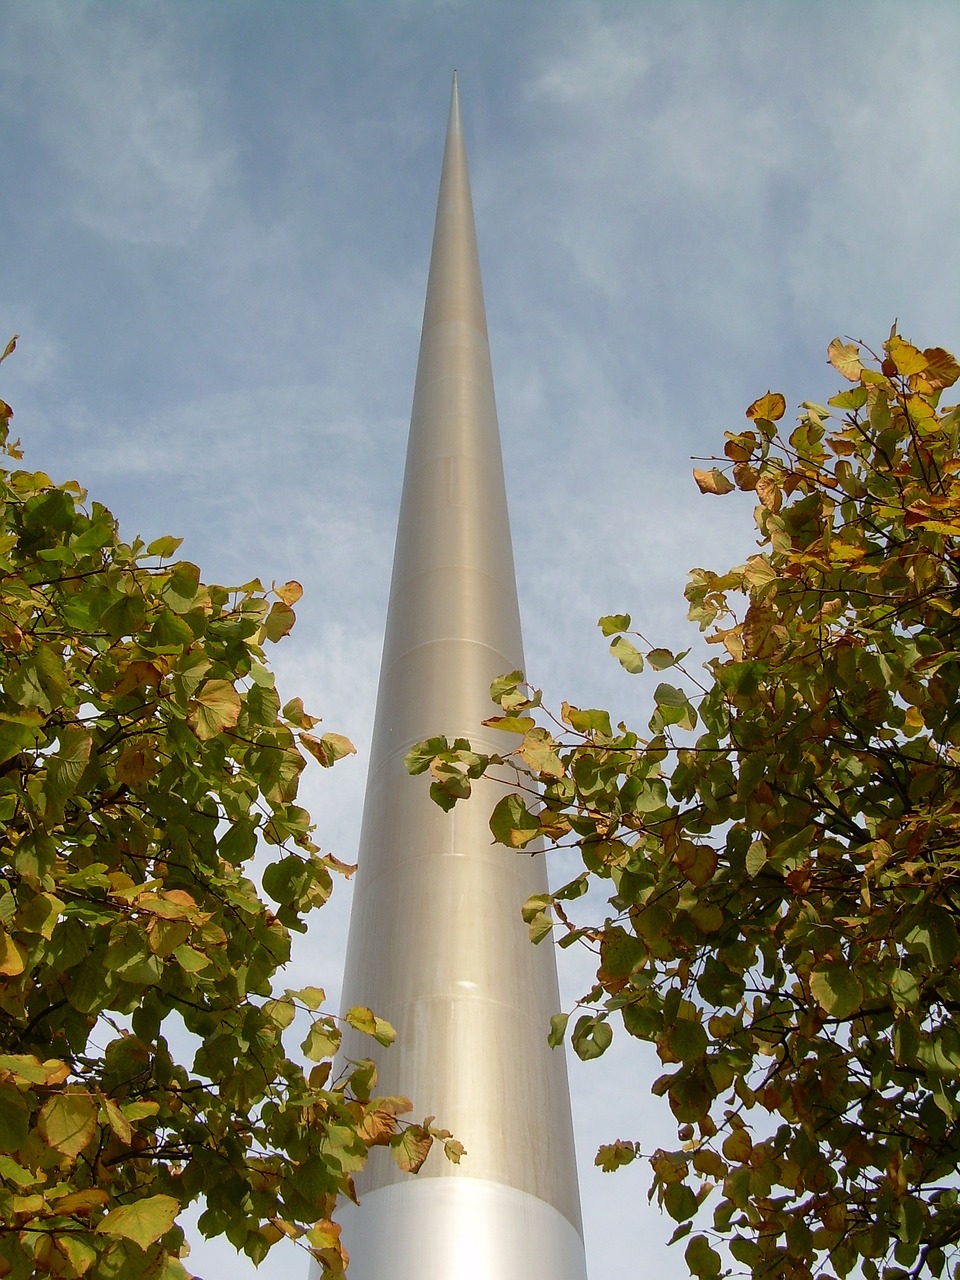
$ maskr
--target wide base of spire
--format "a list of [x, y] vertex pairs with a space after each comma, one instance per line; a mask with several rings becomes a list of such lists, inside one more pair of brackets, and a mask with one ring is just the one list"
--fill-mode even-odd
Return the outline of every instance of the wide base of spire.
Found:
[[557, 1209], [527, 1193], [499, 1183], [458, 1175], [408, 1179], [365, 1194], [360, 1208], [347, 1204], [339, 1206], [344, 1243], [350, 1256], [349, 1280], [490, 1280], [586, 1280], [584, 1245], [577, 1231]]

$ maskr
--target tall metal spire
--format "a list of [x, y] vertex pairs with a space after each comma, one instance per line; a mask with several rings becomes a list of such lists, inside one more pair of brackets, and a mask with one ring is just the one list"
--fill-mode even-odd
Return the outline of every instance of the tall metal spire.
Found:
[[[584, 1280], [585, 1269], [565, 1062], [546, 1042], [550, 1016], [560, 1008], [552, 949], [531, 946], [519, 910], [526, 897], [545, 890], [543, 859], [510, 853], [492, 843], [487, 819], [501, 791], [486, 780], [448, 815], [430, 801], [425, 780], [408, 777], [402, 759], [412, 744], [439, 733], [484, 742], [481, 721], [493, 712], [488, 691], [493, 678], [524, 665], [485, 313], [455, 73], [427, 291], [346, 964], [344, 1006], [367, 1005], [396, 1026], [398, 1042], [379, 1056], [378, 1093], [412, 1096], [418, 1115], [433, 1114], [465, 1144], [468, 1153], [457, 1167], [435, 1149], [417, 1176], [401, 1174], [385, 1150], [375, 1150], [359, 1184], [362, 1205], [345, 1218], [351, 1280]], [[346, 1042], [349, 1057], [370, 1056], [370, 1040]], [[489, 750], [503, 750], [503, 735], [487, 734]]]

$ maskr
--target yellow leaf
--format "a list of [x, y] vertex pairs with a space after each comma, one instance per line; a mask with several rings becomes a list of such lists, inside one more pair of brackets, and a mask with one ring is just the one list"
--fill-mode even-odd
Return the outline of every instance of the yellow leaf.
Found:
[[916, 706], [909, 706], [905, 712], [903, 730], [906, 736], [913, 737], [924, 729], [925, 723], [921, 712]]
[[680, 871], [692, 884], [701, 887], [712, 879], [717, 869], [718, 861], [716, 853], [708, 846], [695, 844], [688, 840], [681, 840], [674, 853], [674, 858]]
[[299, 734], [300, 742], [315, 759], [325, 768], [331, 767], [336, 761], [348, 755], [356, 753], [356, 749], [350, 740], [344, 736], [336, 733], [325, 734], [319, 739], [312, 735], [304, 732]]
[[898, 335], [894, 334], [884, 345], [886, 350], [896, 369], [897, 373], [904, 377], [923, 372], [927, 367], [927, 360], [925, 355], [915, 347], [905, 341]]
[[17, 1083], [49, 1086], [62, 1083], [69, 1077], [71, 1070], [69, 1064], [57, 1059], [48, 1059], [42, 1062], [37, 1057], [30, 1055], [6, 1054], [0, 1056], [0, 1072], [12, 1074]]
[[303, 595], [303, 587], [297, 580], [291, 580], [278, 587], [274, 583], [274, 590], [277, 595], [286, 605], [291, 606], [295, 604]]
[[863, 368], [859, 356], [859, 347], [855, 344], [846, 344], [838, 337], [831, 341], [828, 347], [828, 361], [847, 380], [853, 382], [859, 382], [863, 372]]
[[114, 687], [109, 691], [109, 695], [120, 697], [152, 684], [157, 686], [163, 677], [163, 673], [157, 661], [137, 660], [129, 663], [124, 669], [120, 679]]
[[107, 1203], [110, 1198], [107, 1192], [97, 1188], [89, 1188], [83, 1190], [67, 1194], [52, 1201], [51, 1207], [57, 1215], [86, 1214]]
[[190, 705], [191, 709], [187, 717], [187, 723], [200, 741], [209, 740], [224, 730], [235, 727], [239, 719], [242, 704], [238, 692], [230, 681], [217, 679], [208, 681], [200, 687]]
[[307, 1239], [314, 1247], [320, 1249], [339, 1248], [341, 1226], [327, 1219], [318, 1223], [307, 1232]]
[[23, 973], [25, 966], [25, 954], [17, 943], [8, 934], [0, 925], [0, 976], [14, 977]]
[[86, 1092], [70, 1090], [52, 1096], [41, 1108], [38, 1119], [38, 1126], [41, 1137], [45, 1143], [69, 1157], [75, 1157], [84, 1149], [94, 1136], [97, 1126], [97, 1108], [90, 1094]]
[[132, 1127], [128, 1119], [124, 1115], [116, 1101], [111, 1098], [104, 1098], [102, 1104], [104, 1113], [109, 1124], [118, 1138], [125, 1144], [129, 1145], [132, 1138]]
[[144, 1198], [114, 1209], [96, 1225], [95, 1231], [102, 1234], [128, 1239], [144, 1250], [167, 1232], [173, 1225], [181, 1206], [177, 1200], [168, 1195], [161, 1194]]
[[830, 548], [829, 555], [832, 563], [841, 562], [854, 562], [863, 559], [867, 551], [863, 548], [844, 543], [833, 543]]
[[769, 392], [759, 398], [750, 405], [746, 411], [746, 415], [750, 420], [763, 419], [770, 421], [777, 421], [785, 415], [786, 403], [784, 396], [779, 393]]
[[722, 1151], [725, 1158], [732, 1162], [742, 1163], [749, 1159], [753, 1146], [752, 1139], [745, 1129], [736, 1129], [726, 1137], [722, 1145]]

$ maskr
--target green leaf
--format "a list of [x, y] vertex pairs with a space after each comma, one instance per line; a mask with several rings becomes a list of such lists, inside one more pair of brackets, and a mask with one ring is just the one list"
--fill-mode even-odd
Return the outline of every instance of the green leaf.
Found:
[[663, 1197], [663, 1204], [669, 1214], [675, 1221], [684, 1222], [693, 1216], [697, 1207], [696, 1197], [690, 1187], [685, 1182], [678, 1181], [670, 1183], [665, 1187]]
[[310, 866], [303, 857], [293, 854], [268, 865], [264, 870], [262, 880], [264, 891], [276, 902], [282, 905], [293, 904], [305, 891], [312, 874]]
[[309, 1059], [317, 1062], [327, 1059], [332, 1058], [339, 1048], [341, 1040], [341, 1034], [335, 1023], [329, 1019], [318, 1019], [311, 1027], [301, 1046], [302, 1050]]
[[830, 398], [829, 403], [831, 407], [846, 411], [854, 411], [866, 404], [868, 396], [867, 388], [861, 385], [848, 390]]
[[751, 878], [757, 875], [766, 863], [768, 856], [766, 847], [761, 840], [753, 840], [747, 851], [745, 862], [746, 871]]
[[161, 596], [165, 604], [177, 614], [187, 613], [196, 606], [199, 591], [200, 573], [199, 567], [188, 562], [179, 562], [173, 569], [162, 589]]
[[569, 1015], [565, 1013], [559, 1013], [552, 1016], [550, 1022], [550, 1031], [548, 1037], [548, 1042], [553, 1049], [562, 1046], [565, 1036]]
[[574, 1050], [581, 1060], [588, 1061], [601, 1056], [612, 1042], [613, 1036], [612, 1029], [606, 1021], [597, 1016], [583, 1015], [577, 1020], [571, 1039]]
[[611, 642], [610, 651], [627, 671], [634, 674], [642, 672], [644, 665], [644, 661], [642, 655], [624, 635], [619, 635]]
[[211, 966], [212, 961], [209, 956], [186, 943], [174, 947], [172, 954], [177, 963], [184, 972], [191, 974], [199, 973]]
[[90, 758], [92, 746], [92, 737], [80, 727], [71, 726], [61, 730], [58, 750], [55, 756], [51, 757], [47, 769], [46, 792], [50, 809], [58, 814], [62, 814], [64, 803], [75, 791]]
[[528, 811], [522, 798], [514, 793], [503, 798], [496, 806], [490, 819], [490, 829], [497, 842], [512, 848], [522, 848], [538, 835], [540, 831], [539, 819]]
[[535, 721], [533, 717], [528, 715], [503, 715], [489, 718], [481, 722], [483, 725], [503, 732], [525, 734], [535, 727]]
[[529, 700], [525, 692], [519, 688], [524, 682], [524, 673], [518, 669], [504, 676], [499, 677], [492, 682], [490, 688], [490, 697], [493, 702], [502, 706], [506, 710], [514, 709], [519, 706], [529, 705]]
[[233, 866], [238, 866], [251, 858], [256, 851], [258, 826], [256, 819], [245, 817], [231, 824], [218, 842], [217, 849], [219, 856]]
[[533, 772], [550, 777], [563, 777], [564, 767], [557, 753], [557, 745], [553, 737], [546, 729], [534, 728], [527, 732], [519, 749], [519, 754]]
[[171, 1196], [158, 1193], [111, 1210], [94, 1228], [97, 1233], [130, 1240], [144, 1250], [171, 1229], [181, 1208], [179, 1202]]
[[16, 1153], [26, 1141], [30, 1126], [30, 1111], [19, 1089], [0, 1081], [0, 1152]]
[[604, 1144], [599, 1147], [594, 1162], [603, 1172], [612, 1172], [633, 1162], [640, 1153], [639, 1143], [618, 1140], [611, 1144]]
[[662, 682], [655, 690], [654, 698], [660, 718], [665, 726], [675, 724], [684, 729], [693, 729], [697, 722], [697, 714], [684, 691]]
[[182, 544], [183, 539], [169, 536], [163, 536], [152, 541], [147, 547], [147, 555], [163, 559], [173, 556]]
[[312, 1011], [319, 1009], [326, 1000], [326, 992], [320, 987], [308, 986], [297, 990], [288, 992], [289, 995]]
[[690, 1273], [705, 1280], [720, 1276], [722, 1269], [722, 1261], [720, 1256], [709, 1244], [705, 1237], [701, 1235], [693, 1236], [686, 1248], [684, 1256]]
[[277, 642], [290, 633], [296, 621], [296, 615], [293, 609], [282, 600], [278, 600], [272, 605], [263, 625], [262, 632], [263, 637], [272, 642]]
[[437, 755], [447, 751], [450, 747], [447, 739], [443, 737], [434, 737], [415, 744], [406, 754], [404, 758], [404, 766], [411, 775], [418, 775], [427, 771]]
[[863, 987], [854, 970], [845, 962], [828, 963], [810, 974], [810, 986], [812, 994], [827, 1014], [837, 1018], [847, 1018], [859, 1008], [863, 999]]
[[368, 1008], [361, 1006], [356, 1006], [348, 1010], [344, 1016], [348, 1024], [355, 1029], [376, 1039], [381, 1045], [388, 1046], [393, 1043], [396, 1038], [396, 1033], [393, 1027], [386, 1021], [378, 1017]]
[[647, 653], [647, 661], [654, 670], [658, 671], [666, 669], [676, 665], [685, 655], [675, 655], [669, 650], [662, 648], [654, 648]]
[[706, 1052], [708, 1044], [707, 1034], [701, 1023], [685, 1019], [678, 1019], [669, 1029], [666, 1039], [672, 1051], [681, 1062], [688, 1062], [701, 1058]]
[[174, 692], [179, 704], [185, 707], [197, 691], [210, 669], [212, 664], [209, 658], [200, 653], [187, 653], [182, 656], [177, 664], [172, 681]]
[[598, 620], [598, 625], [605, 637], [611, 636], [619, 632], [625, 631], [629, 629], [631, 624], [631, 618], [629, 614], [616, 614], [602, 617]]
[[577, 732], [585, 734], [594, 733], [599, 733], [607, 737], [613, 736], [608, 712], [598, 709], [580, 709], [564, 702], [561, 714], [564, 721]]

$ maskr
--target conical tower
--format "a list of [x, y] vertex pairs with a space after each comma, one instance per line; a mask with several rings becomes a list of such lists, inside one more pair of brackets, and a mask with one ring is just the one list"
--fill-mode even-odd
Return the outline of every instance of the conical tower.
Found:
[[[417, 1115], [433, 1114], [465, 1144], [468, 1153], [457, 1167], [435, 1148], [417, 1176], [401, 1174], [386, 1151], [376, 1149], [358, 1185], [362, 1206], [347, 1211], [344, 1236], [352, 1280], [585, 1280], [585, 1266], [565, 1061], [546, 1041], [550, 1016], [560, 1008], [553, 951], [530, 944], [519, 910], [526, 897], [546, 889], [544, 859], [510, 853], [492, 842], [487, 820], [500, 794], [496, 782], [484, 781], [449, 814], [432, 804], [425, 779], [408, 777], [403, 756], [415, 742], [434, 735], [464, 736], [494, 752], [504, 750], [503, 736], [479, 726], [492, 712], [488, 689], [493, 678], [523, 666], [521, 633], [481, 280], [455, 74], [439, 193], [347, 954], [344, 1007], [366, 1004], [397, 1027], [397, 1043], [379, 1054], [378, 1093], [412, 1096]], [[371, 1041], [358, 1038], [344, 1044], [348, 1057], [371, 1056]]]

